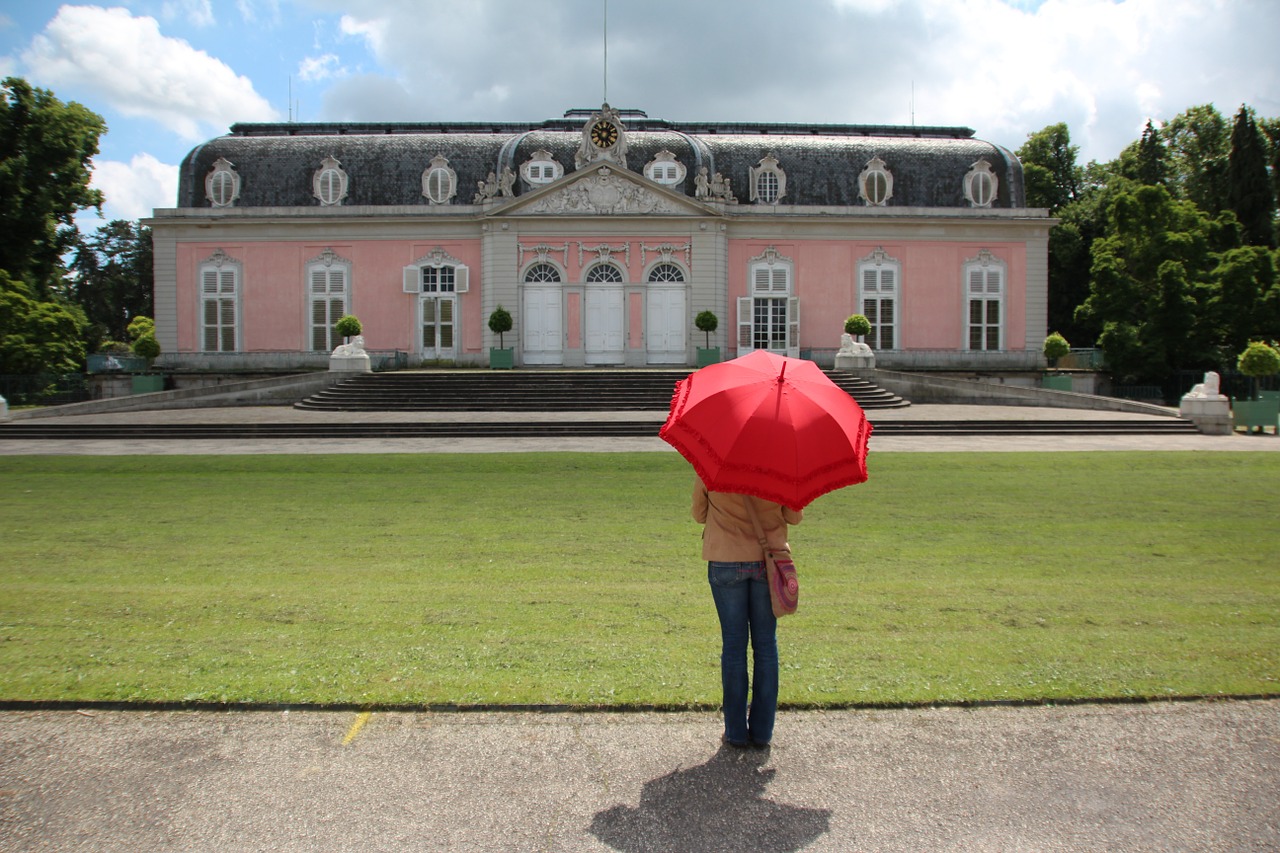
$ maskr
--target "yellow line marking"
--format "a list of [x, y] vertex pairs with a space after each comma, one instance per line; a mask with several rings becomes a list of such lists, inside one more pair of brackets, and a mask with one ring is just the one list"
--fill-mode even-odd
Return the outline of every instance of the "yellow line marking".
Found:
[[371, 712], [360, 713], [342, 741], [342, 746], [347, 746], [352, 742], [371, 717]]

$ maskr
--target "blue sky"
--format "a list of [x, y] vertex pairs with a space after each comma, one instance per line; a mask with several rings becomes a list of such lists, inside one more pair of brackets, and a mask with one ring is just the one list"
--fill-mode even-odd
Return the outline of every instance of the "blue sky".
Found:
[[[135, 219], [174, 204], [178, 165], [189, 150], [239, 121], [360, 121], [541, 120], [604, 101], [664, 119], [964, 125], [984, 139], [1015, 149], [1035, 130], [1065, 120], [1084, 161], [1113, 159], [1150, 119], [1166, 120], [1194, 105], [1213, 103], [1228, 117], [1244, 102], [1263, 116], [1280, 116], [1280, 3], [1275, 0], [650, 0], [129, 0], [113, 5], [0, 0], [0, 76], [19, 76], [103, 114], [109, 128], [95, 162], [95, 183], [106, 193], [105, 217]], [[607, 76], [603, 49], [606, 2], [608, 10]]]

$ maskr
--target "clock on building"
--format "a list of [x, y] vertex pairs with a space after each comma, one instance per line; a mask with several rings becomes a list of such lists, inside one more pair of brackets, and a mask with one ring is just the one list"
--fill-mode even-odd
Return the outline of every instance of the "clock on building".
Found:
[[603, 119], [596, 122], [590, 130], [590, 138], [594, 145], [602, 149], [610, 148], [618, 142], [619, 132], [617, 126], [611, 122]]

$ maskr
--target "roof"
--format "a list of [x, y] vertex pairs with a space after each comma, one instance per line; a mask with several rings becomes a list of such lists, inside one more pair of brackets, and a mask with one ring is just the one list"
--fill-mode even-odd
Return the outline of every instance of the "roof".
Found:
[[[479, 183], [508, 166], [515, 172], [538, 151], [547, 150], [569, 175], [573, 170], [587, 111], [571, 110], [564, 118], [535, 123], [242, 123], [191, 151], [181, 165], [178, 208], [210, 207], [203, 181], [218, 159], [229, 160], [242, 181], [237, 207], [313, 207], [319, 204], [312, 191], [313, 177], [326, 157], [336, 158], [350, 179], [345, 205], [428, 205], [422, 194], [422, 176], [433, 158], [443, 155], [457, 175], [458, 190], [452, 204], [470, 205]], [[999, 180], [996, 208], [1020, 208], [1026, 206], [1021, 165], [1009, 150], [975, 138], [970, 128], [823, 124], [667, 122], [633, 111], [620, 114], [627, 133], [627, 168], [637, 173], [661, 151], [670, 151], [686, 169], [685, 180], [673, 189], [692, 197], [699, 167], [725, 175], [739, 202], [747, 205], [751, 171], [766, 156], [774, 156], [786, 176], [786, 192], [780, 204], [800, 206], [859, 206], [858, 175], [878, 156], [894, 178], [890, 207], [967, 207], [961, 183], [975, 161], [986, 160]], [[516, 196], [534, 188], [517, 180]]]

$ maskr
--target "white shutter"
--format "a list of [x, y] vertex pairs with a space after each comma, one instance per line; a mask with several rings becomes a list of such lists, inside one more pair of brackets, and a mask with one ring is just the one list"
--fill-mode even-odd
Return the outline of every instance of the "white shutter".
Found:
[[799, 358], [799, 302], [798, 297], [788, 297], [787, 310], [788, 314], [787, 337], [787, 343], [786, 348], [788, 357]]
[[455, 273], [455, 293], [466, 293], [469, 289], [469, 267], [462, 265], [458, 265], [454, 267]]
[[403, 267], [403, 291], [406, 293], [417, 293], [421, 292], [421, 268], [415, 265]]
[[753, 297], [739, 297], [737, 300], [738, 320], [737, 353], [741, 355], [754, 349], [753, 340]]
[[202, 291], [206, 294], [217, 294], [219, 285], [218, 272], [216, 269], [205, 269], [202, 274]]

